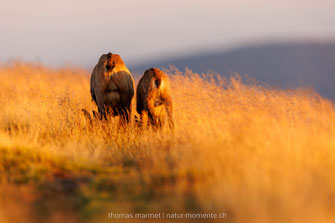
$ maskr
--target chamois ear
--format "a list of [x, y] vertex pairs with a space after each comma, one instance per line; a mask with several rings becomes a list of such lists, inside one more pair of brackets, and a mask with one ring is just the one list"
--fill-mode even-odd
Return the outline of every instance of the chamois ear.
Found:
[[161, 79], [157, 78], [156, 78], [154, 82], [154, 86], [157, 88], [159, 88], [161, 84]]
[[115, 62], [113, 61], [112, 60], [112, 55], [113, 55], [112, 53], [108, 53], [107, 57], [107, 61], [105, 67], [106, 71], [108, 71], [112, 70], [115, 66]]
[[110, 70], [111, 69], [110, 62], [107, 62], [105, 68], [106, 72]]

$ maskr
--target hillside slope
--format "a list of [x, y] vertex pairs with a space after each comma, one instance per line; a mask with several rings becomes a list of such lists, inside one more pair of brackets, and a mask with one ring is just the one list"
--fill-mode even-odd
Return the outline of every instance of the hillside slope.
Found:
[[323, 96], [333, 99], [335, 99], [335, 43], [288, 43], [286, 44], [279, 44], [263, 45], [243, 48], [228, 52], [220, 51], [194, 55], [182, 58], [169, 59], [158, 61], [149, 62], [139, 65], [131, 66], [132, 70], [140, 73], [147, 68], [152, 66], [161, 67], [167, 67], [170, 63], [180, 69], [188, 67], [194, 72], [204, 73], [210, 70], [225, 76], [229, 76], [232, 72], [236, 72], [242, 75], [246, 74], [256, 79], [281, 88], [312, 87]]

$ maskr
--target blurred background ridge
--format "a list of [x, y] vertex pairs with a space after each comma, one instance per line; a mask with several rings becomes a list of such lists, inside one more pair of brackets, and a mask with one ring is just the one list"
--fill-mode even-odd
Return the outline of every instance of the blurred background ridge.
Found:
[[223, 75], [228, 76], [235, 72], [242, 75], [246, 74], [254, 79], [282, 88], [287, 88], [306, 87], [313, 88], [323, 96], [331, 99], [335, 99], [335, 42], [292, 42], [290, 43], [284, 43], [257, 45], [251, 46], [229, 51], [215, 51], [195, 54], [183, 57], [152, 61], [130, 67], [133, 73], [140, 73], [149, 67], [166, 67], [173, 65], [182, 70], [187, 67], [198, 73], [205, 73], [209, 71]]

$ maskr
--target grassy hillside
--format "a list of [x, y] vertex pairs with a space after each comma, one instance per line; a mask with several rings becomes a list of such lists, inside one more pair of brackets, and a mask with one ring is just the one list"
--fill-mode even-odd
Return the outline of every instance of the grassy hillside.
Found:
[[[17, 63], [1, 66], [0, 74], [0, 222], [128, 222], [124, 219], [108, 219], [108, 213], [227, 213], [225, 220], [205, 219], [209, 222], [335, 222], [335, 109], [332, 103], [307, 90], [285, 91], [271, 88], [250, 80], [242, 80], [237, 76], [226, 79], [214, 76], [202, 77], [188, 70], [184, 73], [171, 68], [170, 73], [176, 131], [173, 136], [167, 128], [157, 132], [137, 129], [134, 123], [126, 127], [120, 127], [117, 118], [108, 123], [95, 122], [91, 125], [81, 113], [81, 109], [96, 110], [89, 93], [89, 72], [73, 68], [53, 69], [37, 65]], [[204, 222], [204, 219], [184, 219], [172, 222]], [[157, 222], [157, 220], [137, 219], [129, 222]]]

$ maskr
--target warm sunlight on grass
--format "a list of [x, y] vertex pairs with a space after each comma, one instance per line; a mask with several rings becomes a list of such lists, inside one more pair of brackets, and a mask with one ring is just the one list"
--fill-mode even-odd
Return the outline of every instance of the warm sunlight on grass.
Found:
[[[307, 90], [277, 90], [256, 82], [243, 80], [236, 76], [226, 80], [215, 75], [197, 75], [188, 70], [184, 73], [171, 68], [170, 73], [176, 131], [173, 136], [167, 127], [161, 131], [141, 130], [136, 127], [134, 122], [126, 128], [121, 128], [116, 117], [109, 123], [94, 122], [91, 126], [82, 114], [81, 109], [96, 110], [89, 93], [89, 72], [73, 68], [53, 69], [31, 64], [16, 63], [0, 67], [0, 222], [121, 222], [107, 217], [108, 212], [123, 213], [187, 213], [227, 213], [226, 222], [335, 222], [335, 109], [332, 103]], [[188, 221], [184, 219], [175, 222]]]

